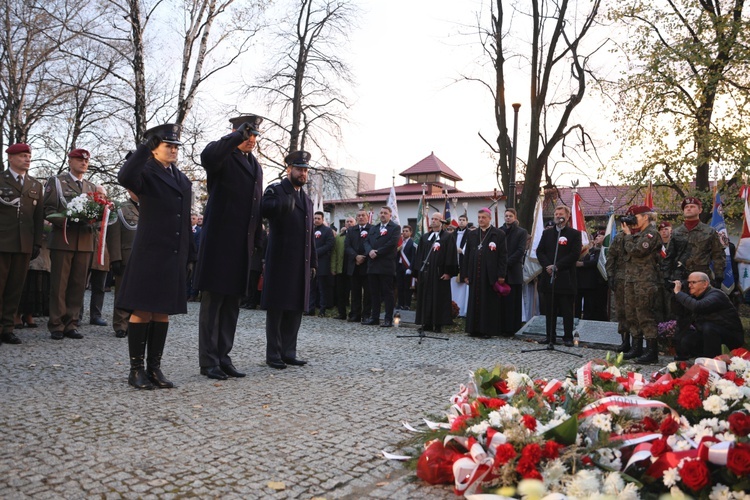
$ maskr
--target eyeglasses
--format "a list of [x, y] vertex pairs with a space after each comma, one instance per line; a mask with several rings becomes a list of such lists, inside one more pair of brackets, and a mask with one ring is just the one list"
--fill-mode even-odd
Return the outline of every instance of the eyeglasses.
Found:
[[688, 285], [693, 285], [704, 282], [702, 280], [700, 281], [687, 281]]

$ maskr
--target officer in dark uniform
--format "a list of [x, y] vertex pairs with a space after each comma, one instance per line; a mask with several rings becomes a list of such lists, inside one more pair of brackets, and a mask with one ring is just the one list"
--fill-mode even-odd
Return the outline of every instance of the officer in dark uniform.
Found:
[[44, 197], [44, 205], [45, 215], [52, 224], [52, 230], [49, 241], [51, 264], [50, 289], [50, 312], [48, 327], [52, 339], [61, 341], [64, 337], [79, 339], [84, 338], [77, 330], [84, 299], [86, 281], [94, 250], [95, 232], [92, 224], [67, 222], [64, 218], [50, 216], [64, 211], [70, 201], [81, 194], [96, 191], [96, 185], [82, 178], [88, 169], [90, 153], [83, 149], [74, 149], [68, 154], [70, 170], [50, 178], [47, 182]]
[[297, 358], [296, 352], [298, 331], [309, 293], [311, 275], [315, 275], [317, 260], [313, 230], [313, 210], [311, 201], [301, 188], [307, 182], [310, 154], [304, 151], [298, 151], [286, 155], [287, 177], [279, 183], [272, 184], [265, 190], [261, 205], [262, 216], [269, 220], [269, 236], [265, 264], [264, 284], [261, 301], [261, 307], [267, 310], [266, 329], [267, 344], [266, 363], [272, 368], [283, 369], [290, 365], [302, 366], [307, 362]]
[[14, 317], [19, 305], [30, 260], [38, 256], [41, 248], [43, 221], [42, 186], [40, 182], [28, 175], [31, 159], [31, 149], [27, 144], [19, 143], [6, 148], [10, 167], [0, 177], [0, 306], [2, 333], [0, 333], [0, 342], [11, 344], [20, 344], [21, 340], [14, 334], [13, 329], [15, 324]]
[[[152, 128], [145, 133], [145, 140], [128, 159], [118, 173], [118, 182], [138, 196], [140, 216], [130, 260], [124, 271], [121, 289], [116, 298], [115, 307], [132, 312], [127, 329], [131, 369], [128, 381], [130, 385], [139, 389], [170, 388], [175, 385], [165, 378], [160, 369], [160, 365], [169, 325], [169, 315], [187, 313], [187, 277], [196, 258], [190, 223], [192, 183], [176, 166], [180, 133], [180, 125], [168, 124]], [[147, 371], [142, 364], [148, 346]]]
[[252, 152], [256, 145], [262, 118], [254, 115], [246, 115], [230, 119], [233, 131], [219, 140], [209, 143], [201, 154], [202, 165], [207, 173], [208, 202], [205, 210], [193, 287], [201, 292], [199, 327], [199, 356], [200, 372], [209, 378], [223, 380], [229, 377], [242, 377], [246, 375], [235, 368], [229, 355], [233, 346], [241, 298], [250, 294], [250, 266], [253, 254], [262, 243], [262, 228], [260, 212], [263, 172]]
[[[121, 285], [124, 272], [131, 255], [139, 218], [138, 197], [132, 191], [128, 191], [129, 199], [120, 204], [117, 213], [117, 221], [112, 225], [108, 227], [107, 238], [107, 244], [110, 260], [110, 265], [115, 284], [114, 289], [116, 296]], [[116, 338], [123, 338], [127, 336], [127, 325], [130, 314], [125, 310], [114, 308], [113, 313], [113, 327]]]

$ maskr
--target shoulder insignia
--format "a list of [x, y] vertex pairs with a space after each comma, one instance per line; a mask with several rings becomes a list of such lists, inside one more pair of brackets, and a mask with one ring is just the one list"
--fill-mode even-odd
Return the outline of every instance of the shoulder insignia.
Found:
[[654, 236], [653, 234], [649, 233], [647, 233], [647, 237], [649, 238], [653, 238]]

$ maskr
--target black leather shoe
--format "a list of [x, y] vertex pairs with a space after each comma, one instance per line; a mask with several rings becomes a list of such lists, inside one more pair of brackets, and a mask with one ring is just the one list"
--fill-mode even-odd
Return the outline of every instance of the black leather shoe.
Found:
[[307, 311], [303, 314], [306, 316], [315, 316], [315, 311], [314, 309], [312, 310]]
[[318, 317], [325, 317], [326, 315], [326, 311], [323, 309], [321, 309], [318, 314]]
[[118, 338], [125, 338], [127, 335], [127, 331], [125, 330], [118, 330], [115, 332], [115, 336]]
[[0, 342], [10, 344], [22, 344], [22, 341], [12, 332], [8, 333], [4, 333], [0, 334]]
[[91, 318], [90, 323], [91, 325], [102, 326], [107, 326], [108, 324], [106, 321], [101, 318]]
[[155, 388], [165, 389], [166, 388], [173, 388], [176, 386], [165, 377], [159, 368], [152, 369], [147, 369], [147, 375], [149, 380], [151, 381]]
[[220, 365], [220, 369], [227, 375], [231, 377], [241, 378], [246, 376], [246, 374], [237, 370], [233, 364], [228, 364], [224, 365]]
[[267, 360], [266, 363], [268, 366], [277, 369], [285, 369], [288, 365], [282, 361], [274, 360]]
[[[548, 338], [546, 338], [537, 342], [540, 344], [544, 344], [542, 345], [550, 344], [550, 339]], [[555, 340], [551, 340], [553, 341], [551, 342], [553, 345], [557, 343], [556, 342]]]
[[219, 380], [224, 380], [228, 379], [228, 375], [217, 366], [213, 366], [211, 367], [201, 367], [200, 370], [201, 375], [205, 375], [209, 378]]
[[283, 358], [283, 362], [287, 365], [299, 366], [303, 366], [307, 364], [307, 361], [299, 359], [293, 358]]
[[380, 327], [391, 327], [393, 326], [393, 322], [391, 321], [384, 321], [380, 323]]
[[377, 325], [379, 324], [379, 320], [372, 318], [362, 321], [363, 326], [364, 325]]
[[74, 329], [63, 333], [64, 337], [70, 338], [73, 339], [82, 339], [85, 337], [84, 336]]
[[351, 317], [346, 320], [349, 322], [359, 322], [361, 321], [361, 317]]
[[63, 340], [64, 336], [65, 335], [61, 332], [51, 332], [51, 339], [56, 340]]
[[564, 346], [569, 347], [574, 347], [574, 341], [570, 339], [563, 339], [563, 342]]

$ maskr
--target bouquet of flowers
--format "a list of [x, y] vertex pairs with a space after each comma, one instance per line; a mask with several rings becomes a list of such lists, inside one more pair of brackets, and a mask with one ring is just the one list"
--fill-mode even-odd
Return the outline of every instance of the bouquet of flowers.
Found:
[[421, 432], [406, 423], [407, 428], [417, 432], [423, 448], [417, 461], [417, 476], [432, 484], [453, 483], [456, 494], [470, 496], [479, 491], [494, 493], [500, 498], [515, 497], [547, 499], [612, 497], [625, 500], [657, 496], [661, 493], [698, 498], [719, 499], [747, 498], [750, 480], [750, 351], [738, 349], [714, 359], [698, 358], [694, 365], [672, 363], [649, 377], [625, 369], [621, 356], [592, 360], [562, 380], [537, 379], [513, 367], [501, 366], [476, 371], [467, 385], [451, 398], [452, 405], [443, 422], [426, 421], [429, 430]]
[[107, 217], [107, 224], [114, 223], [117, 219], [117, 213], [115, 204], [108, 199], [104, 194], [97, 192], [87, 192], [79, 195], [68, 202], [66, 208], [62, 212], [49, 216], [55, 218], [63, 218], [70, 222], [78, 224], [94, 224], [103, 220], [106, 211]]

